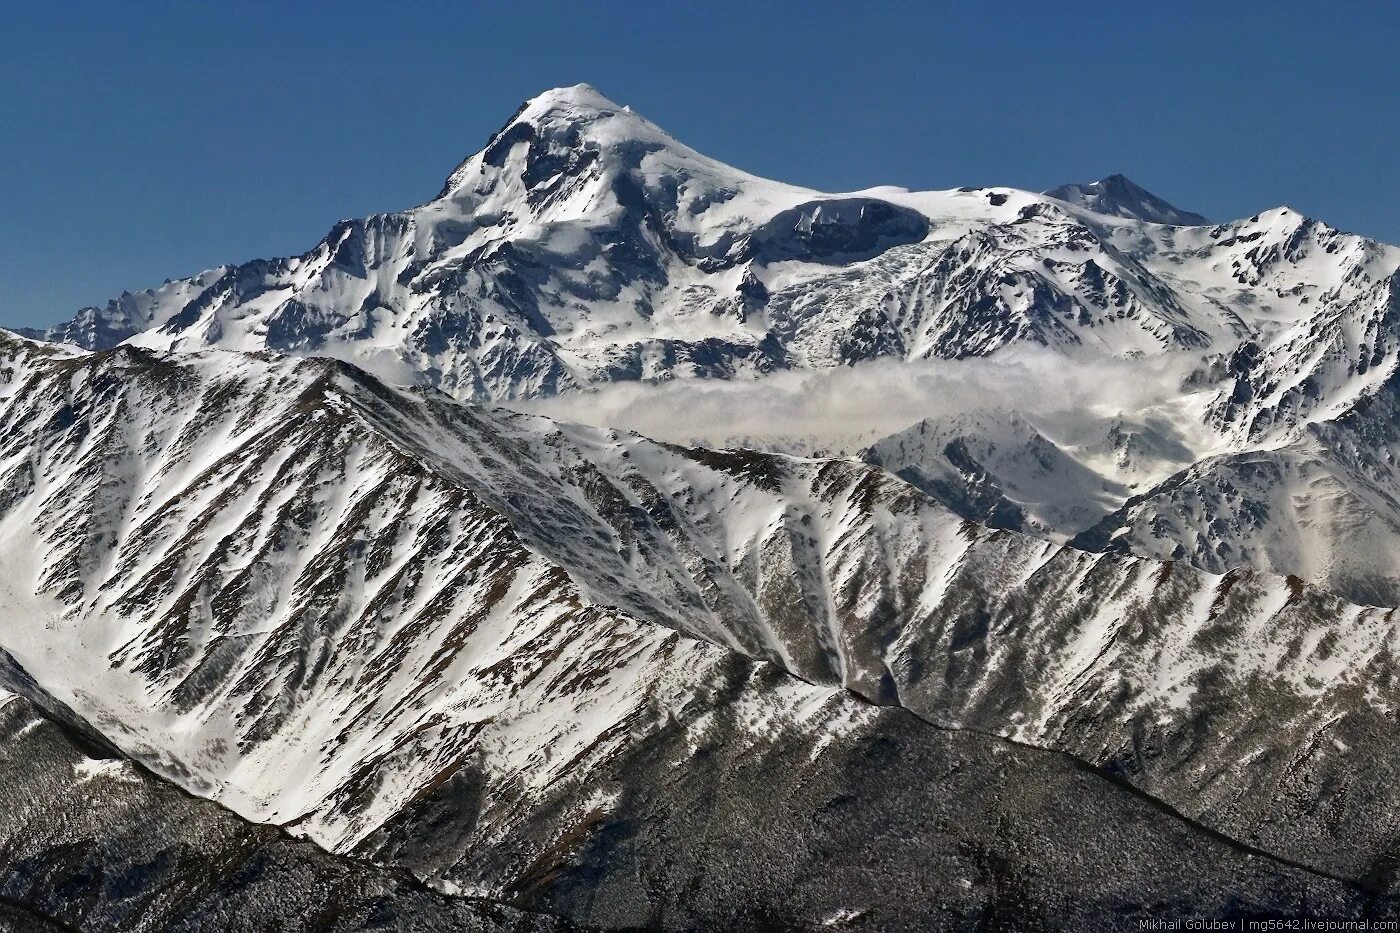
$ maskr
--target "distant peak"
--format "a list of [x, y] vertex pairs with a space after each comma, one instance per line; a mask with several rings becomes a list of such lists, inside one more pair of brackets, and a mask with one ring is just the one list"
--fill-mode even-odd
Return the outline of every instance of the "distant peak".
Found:
[[1046, 196], [1102, 214], [1165, 224], [1183, 226], [1207, 225], [1211, 222], [1203, 215], [1179, 209], [1134, 182], [1124, 175], [1115, 173], [1091, 183], [1068, 184], [1043, 192]]
[[1119, 187], [1139, 191], [1145, 191], [1125, 175], [1118, 173], [1112, 173], [1094, 184], [1110, 187]]

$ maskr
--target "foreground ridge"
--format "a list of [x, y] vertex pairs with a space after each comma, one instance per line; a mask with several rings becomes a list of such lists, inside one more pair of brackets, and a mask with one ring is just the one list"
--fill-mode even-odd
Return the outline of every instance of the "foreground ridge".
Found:
[[[597, 925], [644, 925], [658, 908], [683, 924], [719, 922], [737, 910], [817, 923], [843, 910], [861, 911], [871, 929], [897, 925], [908, 870], [928, 873], [915, 916], [971, 917], [990, 909], [1092, 918], [1173, 891], [1192, 903], [1243, 896], [1260, 909], [1358, 909], [1390, 888], [1376, 873], [1395, 837], [1386, 760], [1348, 750], [1387, 747], [1391, 617], [1265, 574], [1208, 575], [1177, 565], [1091, 554], [969, 524], [889, 475], [858, 462], [668, 447], [638, 437], [462, 405], [432, 392], [396, 390], [343, 363], [215, 353], [181, 356], [127, 347], [89, 356], [10, 339], [0, 408], [7, 605], [20, 607], [1, 642], [44, 690], [155, 771], [252, 819], [286, 825], [332, 850], [405, 866], [444, 891], [487, 895]], [[892, 886], [861, 902], [827, 849], [861, 848]], [[1077, 755], [1096, 769], [972, 734], [931, 732], [908, 712], [945, 726], [991, 733]], [[1087, 825], [1106, 807], [1101, 867], [1080, 874]], [[1006, 859], [1005, 831], [1039, 853], [993, 871], [981, 858]], [[1270, 857], [1242, 896], [1235, 880], [1260, 852]], [[1195, 848], [1206, 847], [1230, 883], [1202, 874]], [[774, 852], [766, 874], [731, 854]], [[1131, 844], [1145, 868], [1122, 873], [1122, 847]], [[931, 775], [936, 775], [944, 810], [928, 811]], [[698, 891], [671, 871], [712, 879]], [[1196, 777], [1205, 762], [1220, 776], [1203, 787]], [[628, 879], [663, 872], [642, 892]]]

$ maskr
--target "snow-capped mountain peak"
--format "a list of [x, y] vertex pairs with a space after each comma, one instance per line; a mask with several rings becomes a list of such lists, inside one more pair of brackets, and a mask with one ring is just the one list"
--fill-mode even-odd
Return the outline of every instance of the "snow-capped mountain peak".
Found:
[[[613, 102], [590, 85], [578, 84], [548, 90], [524, 102], [513, 116], [491, 137], [485, 149], [468, 157], [451, 173], [439, 197], [446, 198], [461, 190], [489, 168], [503, 169], [512, 148], [522, 143], [540, 146], [548, 150], [561, 145], [597, 154], [602, 149], [629, 149], [685, 148], [657, 126], [634, 112]], [[553, 176], [539, 177], [537, 171], [534, 183], [549, 181]]]
[[834, 195], [760, 178], [688, 148], [649, 120], [583, 84], [548, 90], [523, 104], [482, 149], [455, 168], [439, 196], [411, 210], [342, 222], [304, 255], [221, 268], [79, 314], [73, 321], [31, 334], [98, 350], [128, 340], [156, 349], [222, 349], [333, 356], [357, 363], [393, 383], [427, 382], [458, 398], [482, 401], [546, 397], [612, 383], [762, 377], [779, 370], [830, 369], [870, 360], [983, 357], [1010, 345], [1037, 344], [1075, 355], [1153, 356], [1182, 349], [1232, 351], [1242, 331], [1308, 315], [1324, 301], [1348, 300], [1395, 267], [1391, 251], [1358, 237], [1335, 235], [1292, 214], [1212, 227], [1161, 226], [1201, 222], [1119, 175], [1041, 195], [1005, 188], [916, 192], [886, 187]]
[[562, 107], [574, 110], [586, 109], [601, 112], [614, 112], [625, 109], [608, 98], [592, 85], [581, 82], [573, 85], [556, 87], [542, 92], [529, 100], [526, 105], [526, 110]]
[[1045, 195], [1098, 213], [1155, 223], [1179, 226], [1195, 226], [1208, 225], [1211, 221], [1199, 214], [1179, 209], [1143, 188], [1122, 174], [1112, 174], [1095, 182], [1063, 185], [1046, 191]]
[[[795, 877], [827, 878], [788, 857], [792, 840], [811, 840], [820, 870], [836, 851], [881, 866], [912, 811], [1016, 854], [1018, 838], [964, 819], [996, 807], [1083, 800], [1085, 789], [1169, 803], [1158, 815], [1338, 882], [1393, 887], [1400, 826], [1397, 730], [1400, 547], [1400, 252], [1281, 208], [1213, 226], [1118, 175], [1041, 194], [1000, 187], [918, 192], [889, 187], [832, 195], [763, 179], [700, 154], [586, 84], [537, 95], [452, 173], [440, 195], [410, 210], [341, 222], [304, 255], [228, 266], [120, 298], [41, 335], [62, 345], [0, 336], [0, 688], [67, 709], [144, 764], [252, 819], [282, 823], [334, 850], [408, 868], [447, 892], [473, 891], [620, 927], [732, 928], [729, 899], [769, 908], [753, 887], [691, 873], [711, 863], [750, 876], [733, 853], [758, 852], [765, 885], [788, 892]], [[991, 747], [986, 758], [1076, 764], [1059, 784], [943, 753], [891, 771], [898, 748], [928, 725]], [[681, 446], [626, 432], [628, 409], [653, 404], [682, 437], [705, 409], [744, 445]], [[1028, 849], [1015, 873], [958, 840], [955, 876], [1020, 895], [1046, 863]], [[771, 425], [858, 435], [862, 459], [772, 453]], [[659, 899], [717, 896], [712, 922], [692, 922]], [[1137, 864], [1124, 846], [1063, 845], [1054, 851]], [[882, 895], [902, 898], [933, 850], [914, 834], [915, 865]], [[848, 918], [844, 893], [798, 926]], [[865, 808], [876, 784], [904, 793], [883, 811]], [[813, 837], [813, 813], [848, 836]], [[897, 929], [874, 912], [854, 929]], [[587, 413], [553, 421], [547, 404]], [[976, 791], [949, 794], [950, 772]], [[1055, 818], [1078, 835], [1092, 820]], [[928, 817], [928, 799], [957, 815]]]

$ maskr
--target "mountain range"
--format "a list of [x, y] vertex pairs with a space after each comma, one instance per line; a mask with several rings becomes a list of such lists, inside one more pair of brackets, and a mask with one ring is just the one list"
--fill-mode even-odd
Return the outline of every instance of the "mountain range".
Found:
[[[822, 193], [764, 180], [705, 157], [582, 84], [531, 99], [422, 206], [340, 223], [305, 255], [221, 267], [93, 307], [52, 328], [0, 336], [0, 718], [0, 795], [24, 802], [1, 828], [0, 907], [62, 927], [177, 929], [220, 916], [228, 929], [263, 929], [278, 898], [324, 914], [330, 877], [355, 907], [315, 928], [351, 928], [371, 908], [400, 928], [793, 928], [1094, 927], [1173, 914], [1389, 916], [1397, 912], [1397, 606], [1400, 602], [1397, 250], [1281, 208], [1224, 224], [1176, 208], [1120, 175], [1037, 194], [1008, 188]], [[76, 793], [103, 817], [72, 847], [57, 832]], [[639, 411], [651, 411], [654, 439], [627, 429]], [[180, 829], [140, 815], [175, 807]], [[836, 399], [869, 417], [830, 416]]]

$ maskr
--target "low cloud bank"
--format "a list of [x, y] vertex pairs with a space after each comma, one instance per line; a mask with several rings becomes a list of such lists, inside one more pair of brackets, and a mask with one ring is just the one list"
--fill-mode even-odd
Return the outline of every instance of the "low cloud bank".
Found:
[[1030, 414], [1081, 413], [1100, 416], [1135, 412], [1179, 395], [1183, 371], [1177, 361], [1162, 358], [1127, 360], [1119, 358], [1073, 359], [1047, 349], [1018, 348], [989, 357], [963, 360], [878, 361], [832, 370], [780, 372], [754, 381], [678, 380], [659, 384], [615, 383], [593, 391], [516, 404], [511, 407], [560, 419], [634, 431], [660, 440], [721, 446], [760, 439], [778, 446], [847, 448], [895, 432], [923, 419], [976, 411], [1016, 410]]

